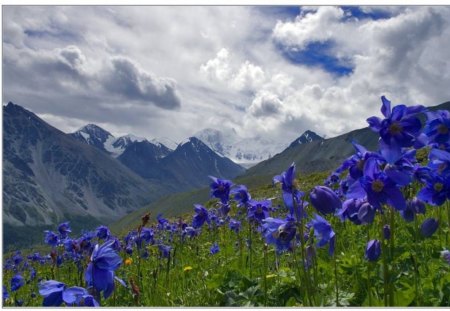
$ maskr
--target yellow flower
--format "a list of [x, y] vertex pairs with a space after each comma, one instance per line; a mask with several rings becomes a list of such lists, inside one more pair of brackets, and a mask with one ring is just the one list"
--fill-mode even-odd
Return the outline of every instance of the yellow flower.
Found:
[[124, 263], [126, 264], [124, 265], [131, 265], [133, 261], [132, 258], [129, 258], [125, 259]]
[[184, 267], [183, 271], [185, 272], [189, 271], [193, 269], [191, 266], [187, 266], [185, 267]]

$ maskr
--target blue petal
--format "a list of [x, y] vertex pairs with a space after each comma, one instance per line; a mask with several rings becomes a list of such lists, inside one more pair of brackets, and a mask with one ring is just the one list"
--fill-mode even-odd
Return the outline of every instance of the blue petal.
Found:
[[385, 190], [388, 194], [388, 202], [395, 208], [400, 211], [405, 209], [406, 207], [406, 202], [404, 197], [402, 193], [398, 188], [394, 187], [393, 188], [389, 188]]
[[47, 296], [43, 299], [43, 306], [60, 306], [63, 302], [62, 296], [62, 292], [54, 292]]
[[381, 97], [382, 103], [381, 111], [383, 115], [387, 118], [389, 118], [391, 115], [391, 103], [384, 95]]
[[76, 287], [71, 287], [67, 289], [63, 292], [62, 297], [65, 303], [70, 304], [75, 304], [73, 303], [79, 304], [79, 302], [83, 295], [87, 295], [88, 294], [87, 290], [81, 287], [78, 287], [74, 286]]
[[62, 292], [64, 289], [65, 285], [64, 283], [52, 280], [48, 280], [50, 281], [41, 282], [39, 285], [39, 294], [43, 296], [45, 296], [44, 297], [56, 292]]

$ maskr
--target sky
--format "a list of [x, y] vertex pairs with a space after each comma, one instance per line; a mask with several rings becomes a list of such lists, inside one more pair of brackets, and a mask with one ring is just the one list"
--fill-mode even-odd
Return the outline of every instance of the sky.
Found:
[[130, 133], [150, 139], [165, 137], [179, 142], [205, 128], [216, 128], [226, 133], [232, 131], [243, 138], [262, 137], [284, 143], [292, 141], [307, 129], [326, 137], [333, 137], [367, 125], [365, 120], [372, 115], [380, 116], [381, 96], [385, 95], [394, 104], [434, 106], [450, 100], [450, 6], [352, 6], [348, 7], [328, 6], [305, 7], [291, 6], [76, 6], [3, 6], [3, 104], [10, 101], [25, 107], [64, 132], [72, 132], [89, 123], [95, 123], [117, 136]]

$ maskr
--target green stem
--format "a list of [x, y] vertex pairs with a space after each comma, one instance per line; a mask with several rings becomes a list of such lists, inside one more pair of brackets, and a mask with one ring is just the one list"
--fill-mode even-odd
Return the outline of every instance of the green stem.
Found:
[[417, 265], [417, 260], [419, 256], [419, 248], [418, 250], [419, 244], [419, 227], [417, 217], [417, 215], [414, 215], [414, 222], [415, 244], [414, 242], [415, 248], [415, 256], [411, 259], [413, 259], [414, 268], [415, 272], [415, 288], [418, 306], [422, 306], [422, 298], [420, 284], [421, 283], [420, 276], [420, 272]]
[[251, 280], [252, 278], [253, 271], [252, 262], [252, 226], [250, 221], [249, 226], [249, 259], [250, 277]]
[[267, 244], [264, 244], [264, 269], [263, 273], [264, 287], [264, 306], [267, 306], [267, 276], [268, 266], [267, 249]]
[[395, 212], [391, 207], [390, 209], [390, 230], [391, 232], [389, 241], [390, 243], [390, 257], [391, 255], [390, 262], [392, 266], [392, 267], [389, 272], [390, 280], [389, 284], [390, 286], [390, 297], [389, 302], [391, 306], [394, 306], [394, 280], [392, 277], [392, 271], [394, 268], [395, 262], [394, 264], [395, 256], [394, 242], [395, 236]]
[[338, 278], [337, 261], [336, 254], [333, 255], [334, 261], [334, 267], [335, 281], [335, 285], [336, 303], [336, 307], [340, 306], [339, 305], [339, 297], [338, 282]]
[[[369, 307], [373, 306], [372, 305], [371, 285], [371, 277], [370, 279], [371, 273], [371, 267], [372, 269], [371, 262], [369, 261], [367, 261], [367, 289], [368, 293]], [[367, 226], [367, 244], [370, 240], [370, 228], [371, 227]]]

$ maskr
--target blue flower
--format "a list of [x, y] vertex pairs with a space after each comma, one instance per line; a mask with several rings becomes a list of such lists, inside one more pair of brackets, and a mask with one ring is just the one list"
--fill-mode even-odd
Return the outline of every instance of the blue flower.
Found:
[[426, 237], [430, 237], [435, 233], [438, 228], [439, 224], [437, 220], [433, 218], [429, 218], [425, 220], [424, 220], [422, 224], [420, 229], [422, 236]]
[[395, 148], [405, 147], [409, 147], [413, 145], [418, 134], [419, 136], [422, 125], [421, 121], [417, 116], [418, 113], [425, 111], [424, 107], [419, 105], [408, 107], [404, 105], [397, 105], [391, 110], [391, 102], [384, 96], [382, 96], [382, 106], [381, 111], [385, 118], [382, 120], [377, 117], [372, 117], [367, 120], [371, 129], [379, 134], [382, 140], [387, 144]]
[[11, 290], [12, 292], [16, 291], [24, 285], [25, 285], [25, 281], [23, 277], [19, 274], [16, 274], [16, 275], [12, 277], [11, 282]]
[[85, 288], [75, 286], [65, 289], [62, 294], [63, 301], [68, 305], [83, 306], [97, 307], [100, 305], [99, 304], [88, 292]]
[[147, 244], [150, 243], [154, 242], [154, 233], [152, 229], [143, 227], [145, 228], [142, 228], [140, 236]]
[[69, 224], [69, 222], [63, 222], [65, 223], [61, 223], [58, 227], [58, 230], [61, 236], [61, 238], [63, 238], [67, 237], [68, 233], [72, 232], [71, 231]]
[[377, 261], [381, 254], [381, 245], [379, 241], [375, 239], [375, 240], [368, 241], [365, 253], [365, 258], [369, 261]]
[[248, 203], [249, 205], [247, 218], [251, 221], [261, 222], [261, 221], [269, 216], [269, 209], [271, 206], [271, 201], [269, 200], [255, 201], [257, 200], [250, 200]]
[[445, 248], [442, 252], [441, 250], [441, 255], [446, 262], [450, 265], [450, 251], [446, 249]]
[[376, 209], [371, 205], [367, 202], [364, 202], [359, 208], [358, 215], [358, 219], [364, 224], [371, 224], [374, 220]]
[[41, 282], [39, 285], [39, 291], [40, 295], [44, 297], [43, 302], [43, 306], [59, 306], [63, 303], [63, 299], [62, 295], [64, 290], [67, 287], [64, 283], [52, 280], [48, 280], [50, 281]]
[[215, 243], [211, 246], [210, 250], [210, 254], [212, 255], [217, 254], [220, 250], [220, 249], [217, 243]]
[[316, 210], [325, 215], [327, 214], [331, 214], [338, 210], [342, 208], [342, 202], [333, 190], [325, 186], [315, 186], [310, 193], [310, 197], [311, 203], [316, 209]]
[[109, 228], [107, 226], [103, 226], [103, 225], [96, 228], [96, 236], [100, 239], [108, 239], [111, 234]]
[[267, 244], [274, 244], [278, 253], [288, 250], [292, 249], [291, 243], [296, 233], [296, 229], [294, 221], [287, 221], [280, 219], [269, 217], [263, 220], [263, 234]]
[[88, 266], [85, 274], [85, 278], [88, 286], [92, 286], [99, 292], [103, 291], [104, 298], [108, 298], [114, 290], [114, 271], [122, 264], [122, 260], [118, 254], [111, 247], [115, 240], [109, 240], [100, 246], [97, 244], [91, 256], [91, 261]]
[[447, 199], [450, 199], [450, 179], [431, 173], [430, 177], [426, 182], [425, 187], [420, 190], [417, 196], [419, 199], [427, 203], [435, 206], [439, 206], [443, 204]]
[[172, 248], [172, 247], [167, 245], [161, 244], [159, 244], [158, 247], [160, 251], [162, 257], [165, 258], [169, 258], [170, 256], [170, 252]]
[[[301, 217], [304, 217], [303, 212], [303, 207], [300, 203], [300, 199], [305, 194], [297, 189], [296, 190], [295, 181], [295, 163], [292, 163], [290, 167], [284, 172], [280, 175], [275, 176], [273, 179], [273, 184], [281, 183], [282, 189], [282, 194], [284, 203], [289, 209], [291, 215], [296, 215], [298, 221]], [[298, 210], [294, 210], [294, 205], [296, 205], [297, 209]]]
[[240, 231], [241, 223], [241, 222], [234, 219], [231, 219], [229, 223], [229, 226], [230, 230], [231, 230], [237, 233]]
[[450, 141], [450, 112], [447, 110], [441, 110], [434, 112], [427, 112], [427, 122], [424, 129], [424, 133], [428, 136], [430, 141], [440, 144], [446, 143]]
[[223, 204], [228, 204], [230, 191], [231, 186], [233, 185], [231, 181], [217, 178], [212, 176], [208, 176], [214, 181], [210, 184], [211, 192], [211, 196], [220, 199]]
[[46, 233], [45, 238], [45, 243], [53, 247], [57, 246], [59, 242], [59, 239], [57, 235], [53, 232], [49, 230], [45, 230], [47, 231], [43, 231]]
[[332, 228], [330, 224], [323, 218], [319, 215], [315, 214], [313, 219], [308, 223], [308, 226], [313, 227], [315, 238], [320, 239], [316, 246], [321, 247], [329, 243], [329, 253], [332, 257], [334, 253], [335, 239], [335, 233]]
[[359, 210], [361, 206], [364, 202], [363, 200], [355, 199], [347, 199], [342, 205], [342, 209], [337, 212], [337, 216], [343, 221], [347, 219], [353, 222], [354, 224], [359, 225], [361, 224], [361, 220], [358, 217]]
[[364, 169], [364, 176], [359, 179], [359, 183], [355, 182], [350, 188], [347, 193], [347, 198], [353, 198], [362, 199], [366, 195], [369, 203], [376, 208], [381, 209], [382, 204], [388, 203], [398, 210], [404, 210], [406, 207], [406, 202], [401, 192], [394, 181], [393, 181], [387, 176], [385, 172], [380, 170], [378, 160], [375, 158], [371, 158], [366, 161]]
[[192, 221], [192, 227], [195, 228], [200, 228], [206, 222], [210, 223], [209, 222], [208, 210], [202, 205], [198, 204], [194, 204], [195, 209], [194, 207], [195, 214]]
[[8, 292], [4, 284], [3, 286], [3, 302], [10, 297]]
[[248, 188], [244, 185], [239, 185], [232, 189], [230, 193], [234, 195], [234, 200], [238, 202], [238, 207], [245, 206], [249, 200], [251, 200], [251, 196], [247, 189]]

